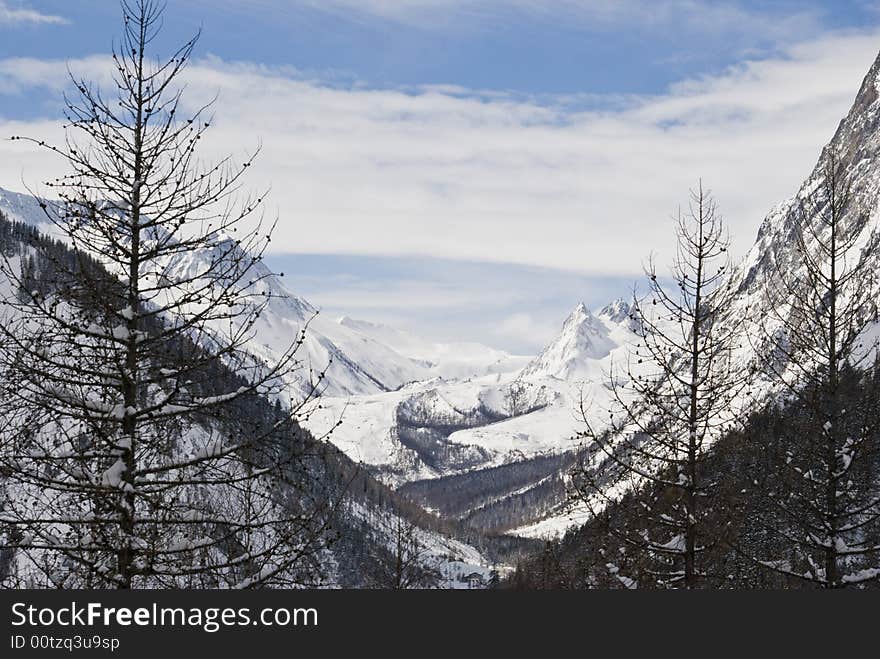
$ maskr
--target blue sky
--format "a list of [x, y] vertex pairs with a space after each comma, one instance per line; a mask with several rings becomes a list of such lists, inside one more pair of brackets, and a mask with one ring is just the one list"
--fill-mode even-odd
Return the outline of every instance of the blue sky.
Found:
[[[392, 323], [436, 338], [480, 340], [523, 353], [538, 350], [580, 299], [595, 307], [612, 297], [627, 294], [649, 252], [668, 253], [670, 215], [700, 176], [713, 188], [742, 255], [768, 209], [794, 192], [848, 107], [880, 45], [879, 3], [865, 1], [525, 0], [170, 0], [157, 53], [165, 53], [200, 26], [204, 33], [186, 83], [192, 104], [219, 92], [217, 129], [206, 147], [208, 155], [241, 154], [262, 140], [265, 151], [253, 170], [252, 187], [272, 186], [269, 210], [281, 217], [273, 262], [290, 273], [297, 291], [329, 311]], [[65, 66], [99, 81], [107, 79], [106, 53], [119, 27], [118, 5], [110, 0], [0, 0], [0, 134], [25, 133], [57, 137]], [[57, 164], [4, 142], [0, 146], [0, 187], [18, 189], [52, 174]]]
[[[658, 93], [681, 78], [718, 72], [748, 56], [765, 56], [779, 53], [781, 47], [828, 30], [866, 26], [878, 22], [877, 3], [864, 0], [788, 0], [715, 2], [650, 0], [284, 0], [170, 0], [162, 43], [169, 48], [199, 26], [206, 30], [202, 50], [229, 59], [293, 66], [311, 74], [381, 86], [452, 84], [469, 88], [508, 89], [533, 93]], [[113, 0], [4, 0], [8, 9], [28, 8], [67, 20], [68, 24], [21, 24], [5, 29], [0, 51], [4, 55], [72, 58], [105, 50], [118, 27], [118, 7]]]

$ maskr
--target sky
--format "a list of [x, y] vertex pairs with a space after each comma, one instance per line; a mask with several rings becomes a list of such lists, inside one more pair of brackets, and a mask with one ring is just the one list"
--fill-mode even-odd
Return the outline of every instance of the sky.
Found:
[[[165, 54], [199, 28], [203, 32], [187, 75], [185, 101], [191, 108], [219, 93], [214, 123], [203, 148], [207, 161], [232, 153], [241, 160], [260, 143], [263, 147], [245, 185], [254, 192], [269, 188], [267, 211], [279, 217], [270, 264], [285, 273], [288, 285], [326, 312], [384, 322], [439, 340], [476, 340], [523, 354], [538, 352], [580, 300], [595, 308], [615, 297], [629, 295], [649, 254], [662, 262], [672, 248], [672, 216], [700, 179], [713, 191], [733, 237], [734, 255], [744, 255], [767, 211], [796, 191], [853, 99], [880, 46], [880, 3], [866, 1], [530, 0], [169, 0], [156, 54]], [[61, 94], [67, 87], [67, 69], [105, 86], [109, 80], [108, 51], [120, 31], [119, 7], [111, 0], [0, 0], [0, 137], [21, 133], [51, 140], [60, 138]], [[0, 186], [18, 191], [63, 172], [61, 164], [21, 142], [0, 141]]]

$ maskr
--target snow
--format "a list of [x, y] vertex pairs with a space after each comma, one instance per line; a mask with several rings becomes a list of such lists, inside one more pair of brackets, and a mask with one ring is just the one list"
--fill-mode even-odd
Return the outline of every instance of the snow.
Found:
[[600, 374], [596, 368], [620, 344], [612, 337], [610, 326], [614, 321], [604, 322], [592, 314], [581, 302], [564, 322], [561, 332], [542, 352], [539, 356], [525, 367], [522, 373], [523, 378], [551, 377], [563, 380], [588, 380], [595, 381]]
[[[489, 410], [494, 418], [456, 430], [445, 439], [450, 446], [478, 448], [487, 457], [475, 467], [485, 467], [570, 450], [576, 445], [571, 438], [584, 424], [574, 411], [582, 397], [590, 401], [589, 420], [599, 432], [605, 426], [610, 397], [604, 385], [611, 369], [626, 365], [636, 336], [628, 302], [618, 299], [596, 313], [579, 303], [562, 325], [560, 332], [535, 359], [513, 355], [476, 343], [442, 343], [426, 340], [382, 324], [345, 317], [334, 320], [316, 312], [319, 308], [291, 291], [261, 264], [255, 266], [253, 293], [268, 300], [257, 322], [249, 348], [257, 358], [269, 361], [281, 354], [308, 324], [300, 356], [306, 368], [287, 382], [294, 398], [308, 388], [309, 375], [326, 371], [324, 398], [305, 424], [319, 437], [341, 420], [329, 439], [352, 458], [372, 468], [391, 485], [455, 473], [455, 468], [439, 469], [427, 464], [395, 436], [398, 413], [419, 413], [426, 424], [451, 420], [466, 425], [476, 412]], [[821, 169], [817, 169], [795, 196], [773, 208], [762, 224], [754, 246], [733, 273], [739, 296], [728, 317], [747, 318], [764, 303], [776, 264], [792, 261], [791, 230], [796, 219], [795, 203], [818, 193]], [[569, 506], [514, 531], [521, 536], [536, 537], [557, 534], [586, 520], [589, 513], [583, 506]], [[45, 214], [33, 197], [0, 190], [0, 208], [14, 218], [45, 228]], [[180, 254], [163, 266], [168, 277], [185, 277], [205, 271], [213, 255]], [[854, 186], [876, 202], [878, 177], [874, 158], [861, 157]], [[506, 419], [505, 393], [514, 382], [528, 385], [530, 410]], [[746, 340], [736, 357], [744, 369], [754, 357], [754, 346]], [[860, 233], [863, 245], [878, 222], [873, 208]], [[760, 383], [751, 390], [752, 397], [771, 396], [779, 390], [768, 383]], [[95, 410], [122, 418], [127, 409], [95, 403]], [[880, 323], [866, 331], [863, 343], [872, 349], [880, 333]], [[859, 148], [877, 151], [880, 139], [871, 134]], [[113, 329], [113, 335], [125, 341], [129, 335], [124, 325]], [[121, 478], [113, 468], [101, 476], [109, 482]], [[119, 316], [129, 321], [137, 311], [123, 308]], [[855, 128], [845, 122], [841, 127], [842, 140]], [[760, 335], [754, 320], [745, 329], [754, 336]], [[841, 454], [846, 468], [850, 457], [845, 451]]]
[[854, 573], [845, 575], [841, 578], [844, 583], [859, 583], [880, 578], [880, 569], [876, 568], [870, 568], [868, 569], [864, 569]]
[[681, 552], [685, 550], [685, 539], [684, 535], [676, 535], [666, 543], [658, 545], [658, 548], [676, 552]]
[[509, 534], [526, 538], [545, 539], [560, 537], [570, 529], [579, 527], [588, 522], [592, 515], [590, 509], [583, 503], [564, 505], [561, 509], [557, 510], [540, 520], [509, 530]]
[[119, 487], [122, 483], [123, 475], [127, 468], [121, 458], [114, 462], [101, 476], [101, 485], [108, 487]]
[[[524, 364], [524, 360], [508, 359], [502, 371], [477, 377], [446, 379], [439, 377], [409, 384], [395, 391], [368, 395], [322, 397], [321, 408], [312, 414], [306, 425], [316, 434], [340, 421], [329, 439], [352, 459], [374, 468], [376, 474], [392, 486], [415, 480], [444, 476], [475, 468], [483, 468], [573, 450], [579, 445], [573, 438], [584, 425], [576, 410], [582, 397], [592, 401], [590, 421], [597, 428], [605, 427], [610, 396], [604, 384], [611, 365], [626, 361], [635, 338], [627, 303], [619, 299], [595, 315], [580, 303], [565, 322], [560, 333], [539, 356]], [[477, 449], [487, 456], [480, 464], [461, 467], [438, 468], [424, 463], [415, 452], [403, 446], [394, 435], [399, 413], [406, 418], [422, 418], [425, 425], [456, 423], [469, 426], [452, 432], [445, 441], [451, 446]], [[425, 346], [416, 339], [385, 326], [342, 318], [339, 323], [390, 341], [414, 355], [419, 346]], [[506, 394], [511, 386], [522, 387], [525, 410], [513, 416], [506, 408]], [[483, 410], [501, 419], [474, 424], [469, 422]]]
[[[442, 577], [439, 587], [446, 589], [465, 589], [470, 586], [460, 578], [465, 575], [476, 573], [480, 575], [484, 582], [488, 582], [493, 567], [488, 559], [475, 547], [460, 540], [449, 537], [431, 529], [417, 527], [413, 528], [415, 540], [423, 551], [422, 562], [436, 569]], [[384, 538], [379, 538], [391, 552], [395, 551], [393, 531], [402, 518], [387, 510], [378, 510], [367, 507], [361, 502], [352, 500], [347, 503], [347, 510], [352, 519], [364, 519], [381, 535], [386, 534]]]
[[607, 563], [606, 567], [611, 575], [612, 574], [626, 589], [637, 589], [637, 582], [634, 580], [621, 574], [619, 567], [612, 563]]
[[399, 446], [389, 435], [394, 423], [394, 410], [407, 394], [403, 392], [393, 392], [384, 394], [353, 397], [325, 397], [321, 399], [321, 407], [312, 413], [305, 425], [316, 434], [322, 433], [341, 420], [342, 424], [332, 432], [330, 440], [353, 460], [375, 466], [394, 463]]
[[570, 450], [577, 446], [572, 437], [579, 428], [579, 421], [574, 412], [574, 397], [567, 392], [568, 386], [557, 382], [550, 382], [546, 385], [552, 393], [546, 407], [501, 421], [476, 428], [461, 430], [452, 434], [449, 439], [452, 443], [475, 445], [501, 456], [500, 461], [510, 461], [514, 457], [521, 459]]
[[202, 459], [223, 454], [223, 444], [222, 439], [218, 438], [205, 444], [195, 452], [194, 457], [196, 459]]
[[337, 323], [391, 348], [401, 355], [422, 363], [427, 367], [431, 377], [441, 377], [445, 379], [460, 379], [498, 373], [505, 373], [523, 366], [530, 358], [526, 356], [517, 356], [479, 343], [469, 342], [456, 342], [448, 343], [428, 341], [411, 334], [383, 324], [342, 316]]

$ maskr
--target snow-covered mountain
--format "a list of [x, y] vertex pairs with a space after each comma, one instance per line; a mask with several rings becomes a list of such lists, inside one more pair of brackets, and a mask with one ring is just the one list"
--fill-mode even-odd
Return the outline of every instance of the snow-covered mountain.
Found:
[[[738, 294], [737, 300], [729, 312], [729, 316], [755, 319], [755, 310], [760, 309], [772, 298], [779, 307], [774, 315], [785, 312], [784, 300], [780, 300], [779, 273], [783, 272], [790, 281], [804, 268], [797, 252], [796, 231], [810, 208], [821, 208], [826, 202], [821, 184], [830, 159], [834, 157], [851, 185], [852, 202], [841, 221], [844, 232], [858, 234], [858, 243], [864, 248], [878, 229], [878, 201], [880, 197], [880, 54], [862, 83], [850, 112], [840, 123], [831, 141], [824, 148], [814, 169], [795, 195], [776, 206], [761, 223], [755, 243], [734, 275]], [[880, 255], [875, 249], [871, 255], [875, 270], [880, 264]], [[874, 294], [880, 298], [880, 281]]]
[[[407, 383], [437, 377], [463, 377], [502, 371], [520, 365], [525, 360], [477, 343], [446, 344], [427, 342], [384, 325], [345, 318], [338, 320], [320, 314], [317, 307], [288, 289], [281, 278], [260, 262], [254, 265], [255, 294], [267, 296], [269, 303], [254, 327], [255, 338], [250, 347], [255, 354], [268, 360], [286, 349], [308, 322], [305, 342], [299, 355], [304, 366], [293, 386], [305, 391], [314, 375], [326, 370], [322, 388], [327, 396], [349, 396], [393, 391]], [[43, 232], [52, 233], [39, 201], [30, 195], [0, 189], [0, 208], [9, 218], [39, 227]], [[173, 277], [176, 273], [182, 276], [205, 271], [212, 254], [181, 253], [166, 264], [165, 275]], [[222, 242], [215, 249], [226, 251], [230, 246]]]
[[[318, 443], [308, 461], [309, 489], [304, 497], [301, 491], [282, 492], [278, 495], [290, 502], [301, 500], [305, 512], [318, 496], [339, 502], [327, 521], [335, 534], [336, 542], [320, 550], [315, 557], [315, 564], [320, 566], [320, 583], [327, 586], [358, 587], [387, 585], [375, 578], [383, 573], [382, 565], [393, 564], [395, 551], [399, 551], [397, 530], [404, 527], [411, 543], [418, 546], [419, 557], [412, 570], [426, 570], [436, 573], [436, 585], [445, 588], [467, 588], [462, 575], [477, 572], [487, 581], [490, 573], [490, 560], [479, 550], [454, 536], [434, 518], [392, 493], [326, 444]], [[58, 258], [64, 251], [63, 243], [53, 245], [54, 252], [48, 257], [34, 247], [32, 231], [9, 227], [4, 218], [0, 220], [0, 245], [10, 269], [17, 270], [21, 254], [29, 254], [37, 259], [37, 272], [41, 272], [40, 259]], [[42, 215], [38, 203], [29, 196], [1, 191], [0, 196], [0, 212], [11, 219], [33, 225]], [[174, 446], [181, 455], [191, 455], [202, 449], [217, 430], [215, 423], [225, 423], [201, 418], [186, 426]], [[291, 296], [279, 299], [274, 312], [281, 313], [294, 324], [297, 318], [311, 318], [315, 309], [302, 299]], [[250, 404], [249, 413], [257, 416], [273, 409], [269, 400], [257, 399]], [[16, 293], [9, 278], [0, 273], [0, 297], [14, 297]], [[0, 474], [0, 482], [7, 497], [16, 497], [18, 489]], [[218, 494], [203, 486], [198, 496], [203, 502]], [[197, 263], [182, 260], [175, 264], [180, 267], [198, 267]], [[233, 377], [232, 373], [220, 369], [218, 378]], [[11, 308], [5, 308], [4, 321], [11, 319], [6, 314], [16, 312]], [[358, 480], [358, 487], [350, 487], [355, 476]], [[272, 288], [278, 282], [266, 282]], [[6, 575], [0, 569], [0, 581]]]
[[[745, 370], [760, 359], [758, 352], [767, 349], [761, 339], [782, 325], [789, 308], [783, 293], [790, 290], [781, 284], [780, 277], [793, 282], [803, 273], [803, 261], [797, 250], [797, 237], [801, 223], [817, 221], [808, 211], [825, 206], [822, 184], [830, 159], [834, 158], [851, 186], [852, 203], [840, 222], [843, 232], [857, 236], [855, 244], [863, 248], [872, 244], [880, 228], [880, 96], [880, 54], [863, 81], [850, 111], [840, 123], [832, 139], [822, 150], [816, 166], [795, 194], [772, 209], [760, 225], [755, 243], [732, 274], [734, 288], [737, 292], [734, 302], [718, 321], [728, 324], [742, 319], [748, 340], [742, 341], [737, 357], [740, 367]], [[519, 534], [533, 536], [553, 534], [585, 521], [585, 511], [563, 507], [545, 519], [518, 529]], [[756, 382], [749, 390], [752, 397], [775, 396], [782, 388], [776, 379]], [[868, 266], [880, 271], [880, 250], [875, 248], [868, 253]], [[880, 326], [876, 323], [866, 333], [871, 339], [880, 336]], [[880, 279], [875, 279], [873, 297], [880, 301]], [[808, 250], [811, 246], [810, 231], [804, 231]]]
[[[580, 423], [575, 410], [582, 393], [594, 402], [596, 416], [590, 420], [601, 427], [609, 395], [604, 383], [612, 364], [626, 359], [635, 337], [631, 327], [629, 304], [619, 299], [595, 314], [580, 303], [568, 317], [559, 333], [538, 356], [520, 368], [515, 358], [503, 360], [504, 371], [483, 376], [454, 379], [438, 378], [412, 383], [395, 392], [349, 398], [324, 398], [321, 409], [309, 421], [319, 427], [340, 416], [343, 422], [331, 439], [350, 457], [372, 467], [383, 480], [395, 486], [422, 479], [435, 479], [573, 450], [577, 444], [571, 440]], [[384, 330], [381, 336], [407, 354], [416, 349]]]
[[528, 379], [551, 377], [569, 381], [592, 380], [602, 377], [601, 370], [613, 352], [625, 345], [632, 339], [629, 304], [621, 298], [603, 308], [596, 316], [582, 303], [578, 304], [563, 324], [561, 331], [545, 348], [540, 354], [523, 369], [521, 377]]

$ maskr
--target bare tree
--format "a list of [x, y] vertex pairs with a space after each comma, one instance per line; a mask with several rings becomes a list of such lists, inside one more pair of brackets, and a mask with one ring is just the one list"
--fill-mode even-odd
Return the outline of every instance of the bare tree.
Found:
[[42, 200], [46, 218], [64, 238], [65, 249], [51, 241], [34, 241], [19, 255], [6, 258], [3, 270], [13, 290], [3, 298], [1, 366], [6, 377], [4, 426], [0, 439], [0, 471], [5, 476], [0, 527], [1, 545], [15, 553], [13, 585], [64, 587], [249, 587], [313, 582], [332, 507], [318, 484], [321, 447], [297, 425], [310, 403], [288, 400], [287, 384], [299, 365], [296, 355], [302, 335], [273, 360], [257, 358], [248, 352], [256, 320], [272, 295], [260, 262], [271, 232], [258, 215], [262, 198], [238, 198], [241, 178], [254, 156], [237, 166], [230, 157], [207, 167], [200, 162], [197, 148], [210, 125], [209, 105], [185, 115], [178, 80], [194, 49], [198, 34], [165, 60], [153, 60], [148, 52], [161, 27], [163, 6], [153, 0], [123, 0], [124, 34], [113, 55], [115, 89], [109, 97], [87, 81], [71, 76], [77, 94], [66, 99], [67, 143], [57, 146], [29, 140], [63, 158], [71, 173], [47, 183], [57, 201]]
[[860, 208], [844, 163], [829, 149], [814, 192], [799, 203], [794, 231], [795, 256], [786, 263], [776, 263], [775, 277], [767, 289], [756, 345], [761, 370], [772, 385], [780, 387], [797, 419], [781, 437], [765, 439], [779, 466], [770, 483], [754, 483], [769, 494], [770, 507], [762, 522], [786, 552], [769, 557], [748, 546], [739, 549], [774, 571], [824, 587], [835, 588], [880, 579], [875, 559], [880, 555], [880, 488], [878, 484], [880, 419], [870, 383], [877, 379], [876, 344], [865, 335], [869, 325], [877, 320], [875, 257], [878, 243], [877, 231], [867, 231], [868, 209]]
[[509, 417], [514, 417], [527, 413], [529, 406], [528, 397], [528, 392], [525, 384], [520, 380], [515, 380], [508, 385], [503, 394], [504, 409]]
[[735, 358], [740, 324], [720, 322], [721, 316], [731, 303], [733, 292], [728, 275], [728, 240], [713, 198], [701, 185], [692, 192], [688, 212], [677, 217], [677, 253], [671, 272], [672, 286], [665, 285], [652, 260], [647, 270], [651, 290], [645, 300], [633, 295], [632, 316], [639, 341], [625, 366], [611, 371], [608, 385], [613, 397], [607, 429], [600, 432], [590, 423], [592, 401], [582, 401], [581, 410], [586, 429], [580, 434], [586, 445], [572, 478], [577, 496], [599, 517], [627, 491], [638, 491], [636, 515], [613, 518], [631, 520], [620, 526], [609, 521], [609, 534], [618, 539], [622, 551], [637, 552], [642, 566], [641, 580], [622, 574], [613, 556], [609, 558], [608, 569], [625, 587], [633, 587], [637, 581], [653, 580], [661, 586], [697, 587], [707, 575], [701, 567], [700, 556], [719, 539], [720, 530], [708, 521], [712, 505], [710, 497], [717, 483], [705, 475], [704, 464], [708, 447], [732, 423], [731, 407], [747, 381]]
[[376, 532], [367, 573], [367, 583], [370, 587], [395, 590], [439, 588], [442, 575], [431, 563], [432, 554], [420, 535], [421, 531], [418, 527], [398, 514], [383, 512], [372, 518], [372, 525]]

